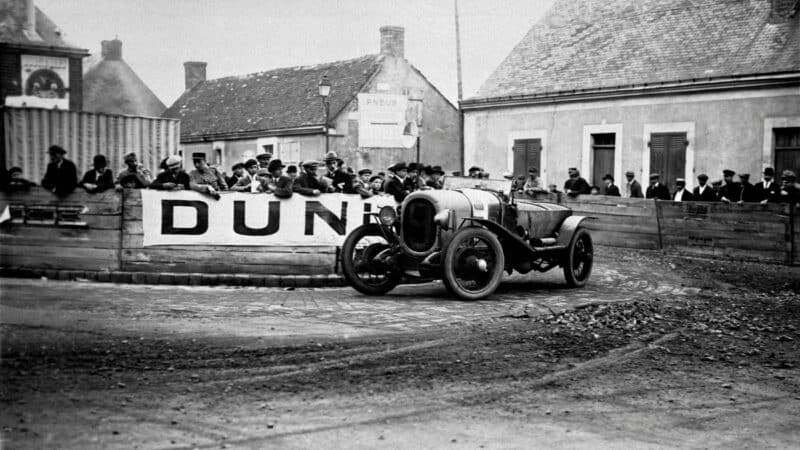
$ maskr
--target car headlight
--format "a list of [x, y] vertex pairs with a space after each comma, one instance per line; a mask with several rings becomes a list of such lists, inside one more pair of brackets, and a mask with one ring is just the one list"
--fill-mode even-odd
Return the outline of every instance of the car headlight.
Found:
[[450, 215], [451, 211], [448, 209], [444, 209], [438, 213], [434, 217], [434, 222], [438, 225], [444, 230], [448, 230], [450, 225]]
[[390, 226], [394, 224], [397, 218], [397, 214], [393, 206], [385, 206], [380, 209], [379, 214], [379, 219], [381, 223], [385, 226]]

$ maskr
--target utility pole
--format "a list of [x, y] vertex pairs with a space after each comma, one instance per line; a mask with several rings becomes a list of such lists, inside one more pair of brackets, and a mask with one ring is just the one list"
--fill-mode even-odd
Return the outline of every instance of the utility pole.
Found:
[[463, 98], [462, 75], [461, 53], [460, 36], [459, 14], [458, 12], [458, 0], [454, 0], [455, 14], [456, 47], [457, 69], [458, 97], [459, 103]]

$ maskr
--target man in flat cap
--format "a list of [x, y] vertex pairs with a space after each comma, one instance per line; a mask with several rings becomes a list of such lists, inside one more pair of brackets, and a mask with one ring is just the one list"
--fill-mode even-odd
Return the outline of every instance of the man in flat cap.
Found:
[[747, 202], [759, 202], [760, 198], [753, 184], [749, 180], [750, 175], [746, 173], [739, 174], [741, 190], [740, 193], [740, 200], [737, 202], [740, 204]]
[[610, 196], [614, 196], [621, 197], [620, 192], [618, 187], [614, 183], [614, 178], [611, 174], [607, 174], [601, 179], [605, 184], [605, 194], [603, 195]]
[[708, 184], [708, 175], [702, 173], [697, 176], [698, 184], [693, 190], [693, 196], [695, 201], [712, 202], [718, 201], [717, 192], [713, 187]]
[[741, 184], [733, 181], [733, 176], [735, 175], [735, 171], [726, 168], [723, 172], [723, 185], [720, 187], [719, 194], [720, 201], [727, 203], [738, 202], [741, 198]]
[[370, 179], [372, 176], [372, 170], [368, 169], [362, 169], [358, 171], [358, 179], [354, 181], [353, 185], [355, 192], [359, 194], [364, 199], [372, 197], [374, 194], [371, 187], [370, 183]]
[[686, 183], [685, 179], [681, 178], [677, 178], [675, 182], [676, 188], [673, 194], [672, 200], [677, 202], [690, 201], [694, 200], [693, 194], [686, 189]]
[[243, 175], [239, 179], [235, 185], [231, 186], [231, 190], [239, 192], [248, 192], [253, 193], [264, 192], [265, 188], [265, 182], [263, 177], [259, 175], [260, 166], [258, 160], [250, 158], [244, 163], [245, 171]]
[[259, 166], [258, 175], [261, 176], [267, 175], [269, 172], [268, 168], [270, 160], [272, 159], [272, 154], [270, 151], [264, 150], [264, 152], [256, 156], [256, 160], [258, 161]]
[[390, 172], [384, 185], [384, 191], [388, 194], [392, 195], [398, 203], [402, 202], [410, 192], [410, 191], [405, 188], [405, 180], [408, 174], [406, 163], [403, 162], [399, 162], [388, 168], [389, 172]]
[[436, 165], [431, 167], [430, 176], [430, 181], [429, 179], [427, 185], [433, 189], [439, 190], [443, 189], [443, 185], [445, 172], [443, 171], [441, 166]]
[[215, 168], [208, 165], [205, 153], [201, 152], [195, 152], [192, 157], [195, 169], [189, 173], [190, 179], [190, 188], [196, 191], [210, 196], [218, 200], [220, 197], [220, 192], [228, 189], [227, 185], [221, 173]]
[[170, 155], [164, 163], [166, 168], [163, 172], [159, 173], [155, 180], [148, 186], [152, 189], [163, 190], [186, 190], [190, 189], [190, 178], [187, 172], [182, 169], [182, 158], [177, 155]]
[[105, 191], [114, 187], [114, 179], [111, 170], [107, 168], [107, 160], [105, 156], [100, 154], [94, 156], [93, 161], [93, 168], [85, 173], [79, 185], [86, 190], [87, 193], [100, 193]]
[[564, 185], [564, 192], [571, 197], [576, 197], [579, 195], [586, 195], [591, 193], [591, 187], [585, 179], [581, 177], [578, 168], [572, 167], [567, 170], [569, 176]]
[[293, 182], [293, 191], [299, 194], [309, 196], [319, 196], [322, 192], [326, 190], [319, 178], [317, 174], [319, 163], [316, 161], [306, 161], [301, 163], [303, 171]]
[[73, 192], [78, 183], [76, 166], [64, 156], [66, 152], [62, 147], [53, 144], [48, 150], [50, 158], [50, 162], [47, 167], [45, 175], [41, 183], [41, 186], [59, 196], [65, 196]]
[[118, 175], [116, 182], [117, 188], [129, 188], [140, 189], [147, 188], [151, 182], [151, 175], [150, 171], [139, 164], [135, 153], [129, 153], [124, 156], [125, 169], [124, 167]]
[[763, 177], [761, 181], [755, 185], [756, 195], [761, 203], [765, 204], [771, 200], [775, 199], [780, 190], [779, 185], [774, 179], [775, 173], [773, 167], [766, 167], [763, 171]]
[[649, 178], [650, 180], [650, 184], [647, 189], [645, 197], [663, 200], [670, 200], [671, 198], [668, 188], [664, 184], [660, 183], [660, 175], [657, 173], [652, 173]]
[[626, 180], [625, 188], [623, 193], [625, 198], [644, 198], [642, 188], [639, 182], [635, 180], [635, 176], [634, 172], [629, 170], [625, 172]]
[[239, 180], [244, 176], [245, 171], [245, 167], [244, 163], [238, 162], [232, 166], [231, 170], [233, 175], [225, 177], [226, 183], [231, 188], [237, 184]]

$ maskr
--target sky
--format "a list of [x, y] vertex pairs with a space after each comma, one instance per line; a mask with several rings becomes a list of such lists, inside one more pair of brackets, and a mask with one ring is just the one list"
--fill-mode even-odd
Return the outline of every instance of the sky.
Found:
[[[259, 72], [281, 67], [318, 64], [379, 53], [379, 28], [384, 25], [405, 26], [405, 55], [450, 101], [457, 101], [456, 41], [453, 0], [59, 0], [35, 0], [36, 4], [59, 26], [68, 41], [99, 55], [101, 41], [118, 37], [123, 43], [123, 58], [168, 107], [184, 90], [183, 61], [195, 60], [208, 62], [208, 79]], [[464, 98], [472, 96], [481, 85], [548, 8], [553, 0], [459, 0]]]

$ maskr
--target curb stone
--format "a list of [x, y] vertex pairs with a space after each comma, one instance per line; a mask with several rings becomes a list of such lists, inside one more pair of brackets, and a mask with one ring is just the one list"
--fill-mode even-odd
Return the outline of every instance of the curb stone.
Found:
[[98, 282], [171, 285], [214, 286], [286, 287], [309, 288], [339, 287], [346, 286], [346, 281], [338, 274], [320, 275], [262, 275], [187, 273], [149, 273], [122, 271], [89, 271], [38, 269], [22, 267], [0, 267], [0, 277], [15, 278], [38, 278], [45, 277], [52, 280], [86, 280]]

